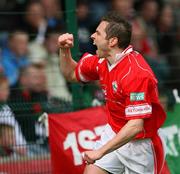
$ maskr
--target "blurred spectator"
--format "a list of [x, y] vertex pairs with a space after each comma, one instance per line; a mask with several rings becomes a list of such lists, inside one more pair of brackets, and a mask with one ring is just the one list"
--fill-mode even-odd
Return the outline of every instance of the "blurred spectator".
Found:
[[16, 2], [14, 1], [9, 2], [6, 0], [2, 0], [4, 1], [0, 1], [0, 13], [1, 11], [0, 18], [0, 47], [2, 47], [8, 44], [7, 43], [8, 32], [12, 31], [13, 28], [18, 28], [16, 27], [17, 25], [17, 15], [8, 15], [8, 19], [7, 21], [7, 16], [6, 12], [10, 12], [8, 11], [14, 12], [15, 10]]
[[69, 91], [66, 81], [61, 73], [59, 69], [59, 61], [58, 52], [57, 41], [59, 34], [60, 33], [53, 29], [50, 29], [46, 35], [46, 37], [44, 45], [41, 45], [35, 42], [30, 44], [29, 49], [29, 54], [30, 62], [39, 64], [44, 65], [46, 72], [47, 83], [47, 87], [48, 93], [50, 98], [55, 98], [60, 101], [64, 102], [68, 102], [67, 104], [71, 105], [70, 102], [72, 102], [72, 97]]
[[[70, 104], [68, 103], [67, 105], [56, 98], [50, 97], [47, 86], [46, 68], [46, 64], [44, 64], [44, 59], [42, 62], [41, 56], [40, 58], [37, 53], [37, 57], [29, 61], [32, 63], [27, 67], [22, 69], [21, 72], [18, 85], [12, 90], [9, 103], [15, 114], [16, 118], [20, 125], [27, 141], [30, 146], [30, 151], [32, 155], [41, 154], [45, 153], [49, 151], [47, 139], [44, 129], [38, 122], [38, 119], [44, 112], [51, 113], [66, 111], [70, 110]], [[44, 54], [42, 54], [38, 51], [40, 56]], [[36, 46], [37, 50], [36, 51], [39, 49]]]
[[[177, 82], [175, 82], [179, 80], [179, 75], [178, 75], [180, 71], [179, 72], [178, 66], [180, 66], [177, 59], [178, 59], [177, 55], [174, 54], [175, 44], [176, 44], [175, 35], [176, 32], [174, 27], [174, 23], [173, 12], [171, 6], [167, 4], [166, 4], [161, 8], [157, 21], [157, 40], [159, 53], [167, 65], [166, 68], [169, 68], [169, 77], [164, 85], [166, 86], [166, 88], [173, 90], [173, 88], [176, 88], [177, 84]], [[175, 101], [174, 100], [172, 96], [168, 101], [168, 106], [172, 107]], [[170, 68], [171, 66], [171, 70]]]
[[14, 126], [12, 126], [8, 124], [0, 123], [0, 157], [4, 157], [11, 156], [13, 153], [13, 148], [15, 145], [15, 139]]
[[180, 1], [178, 0], [166, 0], [166, 4], [167, 3], [172, 7], [173, 13], [175, 19], [173, 20], [175, 20], [174, 24], [177, 26], [175, 27], [179, 27], [180, 25], [180, 19], [179, 21], [180, 17], [180, 9], [179, 11], [180, 7]]
[[68, 103], [70, 108], [70, 102], [72, 102], [72, 97], [69, 91], [66, 80], [62, 74], [59, 69], [59, 58], [58, 54], [59, 48], [58, 50], [57, 42], [59, 34], [60, 33], [55, 30], [52, 30], [47, 33], [47, 34], [45, 42], [44, 47], [46, 51], [46, 63], [47, 61], [46, 69], [47, 83], [48, 87], [49, 95], [54, 98], [58, 98], [67, 103], [68, 106]]
[[30, 39], [31, 42], [33, 40], [41, 44], [43, 43], [45, 34], [46, 32], [47, 26], [47, 22], [45, 18], [45, 14], [44, 9], [42, 5], [39, 1], [32, 1], [28, 3], [26, 9], [24, 19], [22, 26], [22, 29], [26, 31], [29, 35]]
[[11, 92], [10, 99], [9, 103], [12, 109], [15, 114], [16, 118], [20, 125], [23, 133], [24, 134], [27, 141], [30, 146], [30, 150], [32, 154], [41, 154], [48, 151], [48, 148], [47, 141], [42, 132], [41, 126], [38, 123], [38, 119], [41, 114], [46, 111], [47, 111], [48, 105], [48, 95], [46, 86], [45, 67], [40, 64], [31, 64], [26, 68], [22, 69], [20, 77], [19, 82], [16, 89], [13, 89]]
[[14, 29], [20, 29], [19, 25], [20, 26], [22, 25], [21, 20], [21, 16], [23, 16], [19, 14], [24, 10], [25, 1], [27, 0], [14, 0], [10, 1], [6, 0], [1, 0], [0, 3], [0, 38], [0, 47], [2, 47], [7, 46], [8, 34], [14, 31]]
[[[156, 32], [155, 21], [157, 17], [159, 7], [157, 1], [153, 0], [146, 0], [142, 2], [139, 15], [132, 21], [133, 29], [132, 37], [132, 41], [136, 39], [138, 39], [138, 45], [137, 47], [141, 54], [145, 55], [151, 58], [152, 59], [157, 59], [158, 57], [157, 58], [158, 53], [156, 39]], [[134, 42], [136, 42], [135, 47], [136, 48], [137, 41]]]
[[88, 3], [87, 3], [84, 1], [79, 1], [79, 3], [77, 5], [77, 12], [78, 28], [78, 34], [79, 44], [79, 48], [81, 53], [84, 53], [84, 49], [85, 50], [90, 53], [95, 53], [95, 48], [91, 42], [92, 42], [91, 38], [90, 37], [91, 34], [93, 29], [92, 23], [90, 21], [89, 10]]
[[64, 27], [65, 24], [63, 18], [63, 13], [61, 7], [61, 1], [57, 0], [40, 0], [41, 3], [44, 9], [45, 16], [47, 21], [47, 24], [48, 28], [56, 28], [57, 26], [62, 27]]
[[88, 6], [90, 10], [90, 18], [89, 22], [93, 25], [91, 26], [94, 26], [94, 30], [96, 28], [98, 23], [101, 18], [110, 8], [110, 1], [108, 0], [90, 0], [92, 1], [84, 0], [80, 0], [78, 1], [83, 1], [88, 3]]
[[36, 42], [31, 42], [29, 45], [29, 49], [28, 56], [30, 63], [34, 64], [43, 65], [41, 66], [46, 67], [47, 63], [46, 58], [46, 51], [42, 44], [40, 44]]
[[23, 155], [27, 155], [26, 142], [23, 136], [20, 128], [18, 123], [15, 119], [14, 115], [10, 108], [7, 104], [7, 100], [9, 95], [9, 84], [7, 78], [1, 74], [0, 77], [0, 156], [4, 156]]
[[8, 47], [2, 49], [1, 56], [2, 65], [4, 72], [8, 79], [11, 87], [15, 85], [17, 83], [19, 75], [19, 72], [20, 68], [26, 67], [29, 63], [27, 56], [28, 50], [28, 34], [22, 31], [15, 31], [9, 36], [8, 43]]
[[158, 17], [157, 28], [157, 38], [159, 53], [165, 55], [170, 56], [173, 52], [173, 51], [175, 44], [175, 29], [173, 24], [174, 24], [173, 12], [171, 6], [167, 5], [164, 5], [161, 9]]
[[138, 22], [136, 21], [138, 20], [134, 20], [132, 23], [133, 30], [132, 31], [132, 37], [131, 42], [135, 49], [142, 53], [143, 55], [147, 55], [150, 51], [150, 48], [148, 44], [148, 40], [145, 28], [140, 26]]
[[[177, 58], [179, 57], [174, 56], [174, 50], [176, 42], [175, 38], [175, 34], [176, 32], [173, 24], [174, 24], [173, 12], [171, 6], [167, 5], [164, 5], [161, 9], [159, 15], [157, 23], [157, 40], [159, 52], [164, 58], [165, 61], [173, 68], [171, 71], [171, 80], [176, 80], [174, 79], [178, 76], [177, 75], [176, 69], [174, 69], [178, 64]], [[173, 86], [172, 85], [174, 86], [174, 84], [167, 84], [169, 85]]]
[[134, 15], [133, 2], [135, 1], [131, 0], [112, 0], [112, 9], [118, 11], [122, 16], [128, 20], [131, 20]]
[[[174, 51], [174, 53], [176, 56], [178, 72], [176, 73], [179, 74], [180, 72], [180, 58], [178, 58], [180, 54], [180, 19], [179, 21], [180, 17], [180, 1], [178, 0], [173, 0], [175, 1], [169, 0], [169, 3], [174, 4], [172, 5], [174, 16], [175, 14], [175, 22], [174, 22], [176, 26], [176, 43]], [[179, 95], [180, 93], [180, 80], [178, 79], [177, 87], [179, 91]]]

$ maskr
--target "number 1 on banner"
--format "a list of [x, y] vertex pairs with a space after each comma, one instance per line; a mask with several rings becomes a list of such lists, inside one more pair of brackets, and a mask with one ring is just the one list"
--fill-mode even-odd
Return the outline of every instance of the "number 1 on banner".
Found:
[[83, 149], [90, 150], [93, 148], [95, 141], [94, 141], [96, 137], [101, 135], [101, 134], [104, 129], [105, 125], [101, 125], [103, 126], [98, 126], [94, 128], [94, 132], [90, 130], [81, 130], [77, 135], [78, 138], [76, 138], [76, 133], [74, 132], [68, 133], [66, 138], [63, 144], [64, 146], [64, 150], [66, 150], [70, 148], [72, 149], [72, 153], [74, 160], [74, 165], [82, 165], [83, 163], [83, 158], [81, 153], [78, 147], [78, 143]]
[[75, 133], [74, 132], [69, 134], [68, 134], [65, 141], [64, 142], [64, 150], [68, 150], [66, 149], [71, 148], [72, 150], [73, 155], [74, 159], [74, 164], [77, 165], [81, 165], [83, 162], [82, 156], [80, 151], [79, 151], [77, 142]]

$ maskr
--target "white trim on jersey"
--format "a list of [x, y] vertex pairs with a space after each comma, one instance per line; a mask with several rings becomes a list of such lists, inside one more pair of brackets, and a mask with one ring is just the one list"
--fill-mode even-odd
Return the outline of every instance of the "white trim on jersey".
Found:
[[115, 55], [116, 57], [116, 62], [115, 63], [111, 65], [108, 63], [108, 68], [109, 72], [115, 67], [117, 67], [115, 66], [119, 64], [119, 62], [120, 62], [129, 54], [133, 51], [133, 47], [131, 45], [129, 46], [122, 52]]
[[83, 82], [87, 82], [90, 81], [86, 79], [81, 72], [81, 67], [84, 60], [94, 55], [90, 54], [87, 54], [86, 56], [82, 57], [82, 59], [78, 68], [78, 72], [80, 80]]
[[139, 63], [135, 56], [132, 54], [131, 54], [133, 57], [138, 67], [144, 71], [148, 72], [153, 78], [155, 81], [156, 83], [157, 81], [154, 77], [154, 76], [149, 70], [142, 67]]
[[87, 55], [83, 57], [83, 59], [86, 58], [93, 56], [92, 54], [87, 54]]
[[[80, 67], [78, 68], [78, 74], [79, 74], [80, 79], [82, 82], [88, 82], [88, 80], [85, 79], [84, 76], [82, 75]], [[81, 66], [81, 65], [80, 65]]]

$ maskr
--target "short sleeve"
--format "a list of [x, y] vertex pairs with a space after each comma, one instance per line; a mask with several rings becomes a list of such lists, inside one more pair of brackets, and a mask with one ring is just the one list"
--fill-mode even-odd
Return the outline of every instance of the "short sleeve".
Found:
[[[126, 92], [125, 107], [125, 115], [126, 119], [130, 119], [145, 118], [151, 117], [152, 113], [152, 103], [151, 101], [153, 96], [152, 95], [152, 90], [154, 90], [154, 86], [155, 87], [151, 80], [152, 79], [144, 78], [146, 79], [142, 78], [143, 79], [135, 78], [137, 79], [133, 79], [127, 86], [126, 84], [125, 94]], [[154, 97], [156, 97], [155, 95]]]
[[82, 82], [86, 82], [90, 81], [97, 80], [99, 79], [98, 70], [98, 60], [99, 60], [97, 56], [87, 53], [85, 53], [82, 57], [78, 63], [78, 64], [75, 71], [77, 80]]

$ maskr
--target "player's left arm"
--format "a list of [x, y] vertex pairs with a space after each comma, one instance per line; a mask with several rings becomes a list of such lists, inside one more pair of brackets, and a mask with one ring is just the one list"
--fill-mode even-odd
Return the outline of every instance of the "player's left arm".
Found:
[[125, 97], [126, 95], [125, 102], [125, 116], [126, 120], [129, 120], [127, 122], [116, 135], [113, 139], [112, 139], [106, 144], [99, 149], [94, 151], [85, 152], [85, 159], [88, 163], [92, 163], [96, 161], [95, 160], [99, 159], [106, 154], [111, 152], [117, 149], [133, 139], [139, 133], [143, 131], [144, 127], [144, 120], [145, 118], [149, 118], [151, 115], [152, 109], [150, 99], [149, 87], [151, 83], [149, 79], [147, 78], [139, 80], [138, 78], [134, 78], [133, 80], [129, 80], [132, 84], [125, 84], [124, 88]]
[[84, 154], [84, 160], [88, 162], [90, 164], [94, 163], [94, 162], [102, 157], [107, 154], [117, 149], [133, 139], [139, 133], [143, 131], [144, 120], [142, 119], [131, 119], [133, 120], [129, 120], [124, 126], [116, 135], [116, 136], [103, 146], [100, 149], [92, 151], [86, 151]]

